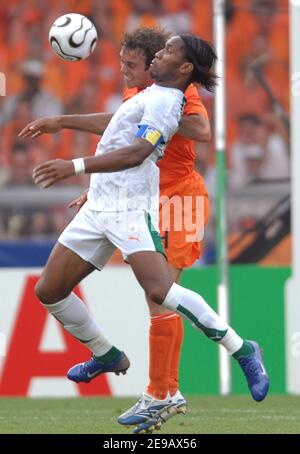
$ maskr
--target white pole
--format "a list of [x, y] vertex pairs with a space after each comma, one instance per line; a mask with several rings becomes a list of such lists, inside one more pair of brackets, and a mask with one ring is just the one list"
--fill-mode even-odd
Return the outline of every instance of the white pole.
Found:
[[[215, 140], [217, 155], [217, 219], [218, 267], [219, 273], [217, 299], [218, 299], [218, 313], [228, 324], [229, 320], [228, 285], [228, 264], [227, 241], [227, 221], [226, 198], [226, 125], [225, 102], [225, 37], [225, 0], [214, 0], [214, 30], [216, 51], [218, 58], [216, 66], [216, 72], [220, 78], [216, 89], [215, 108]], [[230, 360], [229, 356], [224, 348], [220, 347], [219, 353], [220, 389], [220, 394], [225, 395], [231, 393], [231, 377]]]
[[291, 95], [291, 189], [292, 223], [292, 276], [287, 285], [285, 312], [286, 328], [285, 336], [286, 340], [287, 380], [287, 390], [292, 393], [300, 394], [300, 290], [300, 129], [299, 125], [300, 113], [300, 48], [299, 44], [300, 40], [300, 0], [290, 0], [290, 73]]

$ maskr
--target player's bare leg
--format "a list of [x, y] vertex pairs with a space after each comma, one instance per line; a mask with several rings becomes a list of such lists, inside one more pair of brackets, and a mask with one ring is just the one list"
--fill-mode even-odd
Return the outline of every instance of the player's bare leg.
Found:
[[103, 335], [99, 327], [88, 310], [86, 306], [80, 298], [72, 292], [75, 286], [95, 269], [93, 265], [85, 261], [78, 255], [68, 248], [57, 242], [51, 254], [39, 280], [36, 286], [36, 293], [45, 308], [63, 325], [66, 330], [93, 352], [92, 358], [85, 363], [80, 364], [71, 369], [68, 373], [68, 378], [77, 382], [81, 381], [88, 382], [97, 375], [106, 372], [125, 373], [130, 364], [128, 359], [125, 354], [113, 346]]
[[35, 290], [37, 295], [42, 303], [46, 305], [54, 304], [65, 298], [71, 293], [75, 286], [79, 284], [85, 277], [95, 270], [94, 266], [84, 260], [70, 249], [57, 242], [54, 247], [43, 270]]
[[[151, 316], [161, 315], [164, 314], [172, 313], [174, 312], [161, 305], [159, 305], [154, 302], [148, 297], [146, 295], [146, 298], [149, 310]], [[172, 281], [178, 283], [182, 272], [182, 270], [174, 267], [174, 266], [168, 264], [168, 266], [169, 272], [172, 278]]]

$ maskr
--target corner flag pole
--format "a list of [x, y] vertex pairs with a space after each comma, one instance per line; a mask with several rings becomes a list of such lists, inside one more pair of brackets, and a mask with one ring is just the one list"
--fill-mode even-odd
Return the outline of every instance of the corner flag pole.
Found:
[[[227, 239], [227, 222], [226, 199], [226, 126], [225, 103], [225, 45], [226, 41], [225, 36], [225, 0], [214, 0], [214, 30], [215, 46], [218, 59], [216, 65], [216, 72], [219, 77], [215, 99], [215, 141], [217, 156], [217, 253], [218, 275], [218, 290], [217, 294], [218, 304], [218, 313], [227, 323], [229, 322], [228, 281], [228, 262]], [[219, 355], [220, 387], [220, 394], [225, 395], [231, 393], [231, 378], [230, 359], [225, 349], [220, 347]]]

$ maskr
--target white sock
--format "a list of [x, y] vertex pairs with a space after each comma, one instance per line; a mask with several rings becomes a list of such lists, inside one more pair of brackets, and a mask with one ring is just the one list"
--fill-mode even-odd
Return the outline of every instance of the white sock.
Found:
[[229, 354], [232, 355], [235, 353], [242, 347], [243, 343], [243, 339], [230, 327], [229, 327], [227, 332], [225, 335], [218, 343], [224, 346]]
[[231, 355], [241, 348], [243, 341], [220, 317], [206, 302], [200, 295], [175, 283], [171, 287], [162, 305], [174, 311], [183, 316], [191, 322], [191, 324], [202, 332], [208, 337], [224, 346]]
[[68, 297], [54, 304], [42, 304], [57, 320], [61, 322], [65, 329], [81, 342], [94, 353], [95, 356], [101, 356], [108, 352], [113, 347], [102, 334], [96, 322], [95, 322], [83, 301], [72, 292]]

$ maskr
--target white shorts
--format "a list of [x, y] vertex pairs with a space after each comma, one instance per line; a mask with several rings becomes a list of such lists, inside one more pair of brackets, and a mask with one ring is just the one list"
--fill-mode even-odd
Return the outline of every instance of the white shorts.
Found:
[[90, 263], [100, 270], [104, 267], [116, 249], [120, 250], [125, 260], [130, 255], [139, 251], [156, 251], [164, 254], [160, 236], [157, 230], [153, 227], [150, 214], [144, 211], [139, 210], [123, 212], [105, 212], [93, 211], [83, 207], [61, 234], [58, 240], [62, 245], [70, 249], [78, 255], [84, 260]]

